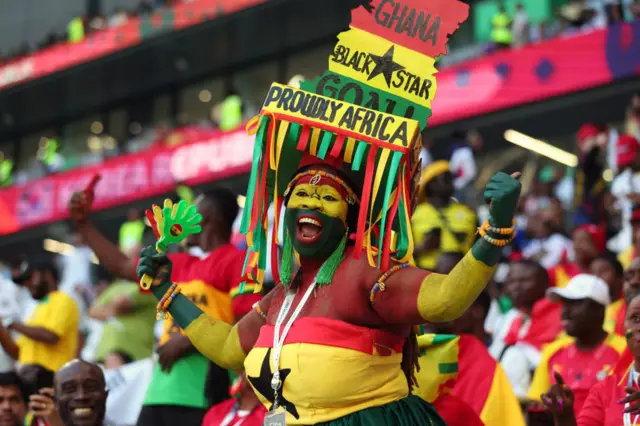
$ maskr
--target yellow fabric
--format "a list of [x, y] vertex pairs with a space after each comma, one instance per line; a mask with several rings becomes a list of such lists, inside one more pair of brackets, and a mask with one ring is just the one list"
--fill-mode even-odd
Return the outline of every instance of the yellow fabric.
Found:
[[287, 207], [292, 208], [317, 210], [331, 217], [340, 219], [344, 223], [346, 223], [348, 209], [348, 205], [346, 201], [334, 187], [330, 185], [314, 185], [307, 183], [302, 183], [296, 185], [293, 189]]
[[[402, 354], [395, 354], [388, 356], [371, 355], [355, 350], [316, 344], [300, 343], [284, 344], [280, 362], [280, 370], [291, 369], [283, 383], [283, 397], [295, 405], [299, 415], [298, 419], [287, 412], [285, 425], [312, 425], [333, 420], [364, 409], [397, 401], [409, 395], [407, 381], [400, 367]], [[262, 347], [254, 347], [249, 353], [245, 361], [245, 370], [248, 377], [259, 377], [263, 361], [269, 349]], [[268, 409], [271, 405], [260, 392], [256, 390], [256, 395]], [[269, 370], [273, 371], [272, 363]]]
[[[469, 250], [474, 242], [476, 230], [477, 220], [475, 213], [466, 206], [458, 203], [451, 203], [445, 208], [440, 210], [441, 214], [439, 214], [437, 209], [429, 202], [418, 205], [412, 219], [412, 227], [415, 244], [418, 246], [424, 241], [425, 234], [437, 228], [441, 228], [440, 245], [440, 249], [436, 250], [420, 255], [416, 260], [417, 265], [423, 269], [434, 270], [437, 258], [441, 252], [459, 252], [463, 253]], [[464, 233], [466, 236], [462, 242], [458, 242], [455, 236], [452, 232], [459, 233]], [[446, 224], [443, 220], [442, 217], [446, 219]]]
[[431, 322], [441, 322], [450, 321], [458, 318], [468, 309], [485, 287], [493, 275], [497, 266], [491, 267], [476, 259], [470, 250], [448, 275], [431, 273], [422, 282], [419, 292], [417, 304], [418, 311], [424, 320]]
[[[195, 280], [190, 282], [178, 283], [181, 288], [181, 293], [199, 307], [205, 313], [214, 319], [222, 321], [229, 324], [234, 323], [235, 317], [232, 310], [231, 297], [229, 293], [221, 291], [210, 285], [205, 284], [203, 281]], [[164, 320], [163, 334], [160, 339], [159, 343], [162, 344], [169, 340], [172, 334], [180, 332], [184, 334], [183, 330], [174, 322], [173, 318], [169, 318]]]
[[420, 370], [415, 372], [417, 384], [413, 389], [412, 393], [419, 396], [432, 404], [441, 394], [446, 394], [450, 393], [455, 382], [454, 381], [458, 374], [459, 340], [459, 336], [442, 343], [433, 342], [435, 335], [431, 334], [417, 336], [418, 344], [421, 350], [425, 350], [425, 355], [419, 356], [419, 362]]
[[440, 175], [450, 170], [450, 165], [448, 161], [444, 160], [440, 160], [432, 163], [427, 166], [423, 171], [421, 175], [419, 187], [419, 198], [420, 202], [425, 200], [424, 192], [424, 188], [431, 180]]
[[[574, 343], [576, 339], [569, 337], [563, 337], [543, 347], [540, 363], [536, 369], [527, 396], [528, 399], [539, 401], [542, 394], [548, 391], [552, 384], [550, 380], [549, 361], [552, 356], [558, 351]], [[604, 344], [612, 348], [620, 354], [626, 349], [626, 340], [621, 336], [614, 334], [609, 334]]]
[[40, 365], [54, 372], [67, 362], [75, 358], [78, 340], [80, 314], [77, 305], [69, 295], [56, 291], [49, 294], [45, 300], [40, 302], [31, 316], [26, 322], [27, 326], [44, 328], [57, 335], [61, 339], [55, 344], [51, 345], [33, 340], [21, 335], [16, 342], [19, 347], [19, 363], [24, 364], [35, 364]]
[[511, 20], [506, 13], [499, 13], [494, 16], [492, 20], [492, 24], [493, 28], [490, 36], [492, 41], [496, 43], [509, 44], [512, 40], [511, 24]]
[[199, 352], [219, 366], [226, 369], [234, 371], [241, 371], [243, 368], [243, 363], [246, 356], [241, 347], [237, 327], [215, 319], [206, 314], [202, 314], [191, 323], [185, 330], [186, 335]]
[[620, 311], [625, 305], [624, 299], [619, 299], [608, 305], [605, 314], [605, 318], [603, 328], [607, 333], [615, 333], [616, 323]]
[[635, 250], [633, 246], [630, 246], [619, 254], [618, 257], [619, 262], [620, 262], [625, 270], [627, 269], [633, 260], [633, 255]]
[[490, 392], [479, 416], [485, 425], [497, 425], [524, 426], [526, 425], [518, 399], [514, 395], [511, 385], [505, 373], [500, 364], [496, 365]]

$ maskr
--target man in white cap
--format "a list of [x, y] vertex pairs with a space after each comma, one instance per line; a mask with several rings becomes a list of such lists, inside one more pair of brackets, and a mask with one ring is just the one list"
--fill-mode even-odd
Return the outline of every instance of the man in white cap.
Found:
[[541, 395], [548, 390], [555, 381], [554, 374], [559, 372], [575, 395], [574, 409], [577, 416], [586, 398], [590, 388], [603, 379], [612, 371], [626, 345], [624, 338], [615, 334], [609, 334], [602, 329], [606, 308], [610, 303], [609, 287], [602, 279], [594, 275], [580, 274], [571, 279], [565, 288], [554, 287], [547, 290], [547, 297], [553, 301], [562, 303], [562, 325], [568, 337], [561, 337], [543, 349], [541, 360], [537, 368], [527, 398], [540, 402]]

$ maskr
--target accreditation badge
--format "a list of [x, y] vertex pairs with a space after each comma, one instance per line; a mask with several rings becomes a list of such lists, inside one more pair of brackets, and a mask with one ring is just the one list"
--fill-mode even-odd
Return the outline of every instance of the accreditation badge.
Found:
[[281, 408], [277, 409], [269, 412], [265, 415], [264, 426], [286, 426], [286, 411]]

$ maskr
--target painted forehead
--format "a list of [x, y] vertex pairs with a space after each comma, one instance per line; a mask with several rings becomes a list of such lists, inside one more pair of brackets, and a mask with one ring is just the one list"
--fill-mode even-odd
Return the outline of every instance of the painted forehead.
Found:
[[324, 170], [308, 170], [297, 175], [291, 182], [287, 191], [288, 193], [291, 188], [303, 184], [316, 185], [318, 186], [327, 185], [335, 189], [348, 204], [359, 204], [359, 199], [350, 186], [342, 179], [338, 176]]

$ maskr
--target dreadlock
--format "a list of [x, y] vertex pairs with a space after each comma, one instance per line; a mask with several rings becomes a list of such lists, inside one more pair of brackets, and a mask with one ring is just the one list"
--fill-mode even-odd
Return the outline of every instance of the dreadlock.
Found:
[[408, 337], [406, 339], [403, 348], [401, 367], [406, 377], [410, 394], [413, 389], [413, 387], [417, 385], [417, 380], [415, 376], [415, 373], [420, 371], [419, 360], [420, 352], [417, 339], [417, 335], [415, 329], [412, 327]]

